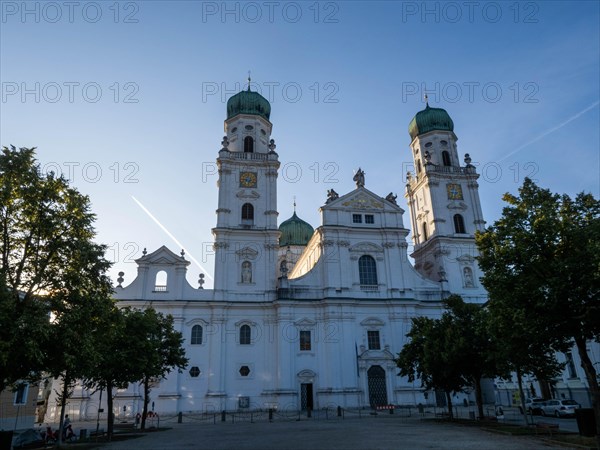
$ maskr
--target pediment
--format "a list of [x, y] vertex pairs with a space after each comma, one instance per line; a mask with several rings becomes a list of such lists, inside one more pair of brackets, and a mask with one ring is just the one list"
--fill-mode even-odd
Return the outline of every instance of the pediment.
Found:
[[210, 323], [205, 320], [200, 318], [195, 318], [185, 322], [186, 327], [187, 326], [200, 325], [204, 327], [208, 326], [209, 324]]
[[475, 260], [476, 259], [472, 256], [467, 254], [464, 254], [459, 257], [456, 258], [456, 260], [462, 263], [468, 264], [472, 264]]
[[309, 369], [304, 369], [297, 374], [298, 377], [303, 378], [312, 378], [316, 377], [316, 373], [313, 371]]
[[361, 242], [350, 247], [349, 250], [351, 252], [370, 253], [369, 252], [373, 253], [384, 252], [383, 247], [380, 246], [376, 244], [369, 242]]
[[256, 327], [257, 325], [257, 323], [253, 321], [246, 319], [242, 319], [234, 324], [235, 326], [239, 328], [240, 327], [243, 325], [248, 325], [252, 327]]
[[240, 198], [251, 199], [258, 199], [260, 196], [259, 191], [251, 190], [244, 189], [237, 192], [236, 197]]
[[163, 245], [158, 249], [150, 254], [146, 254], [134, 261], [140, 266], [149, 265], [167, 266], [171, 265], [182, 266], [187, 266], [191, 263], [186, 260], [184, 256], [176, 254]]
[[260, 253], [256, 250], [250, 247], [245, 247], [235, 252], [237, 253], [236, 254], [240, 259], [249, 260], [255, 260], [259, 254]]
[[370, 318], [365, 319], [359, 323], [363, 326], [384, 326], [385, 322], [377, 318], [373, 317], [368, 317]]
[[316, 325], [316, 322], [308, 318], [303, 318], [293, 323], [298, 327], [312, 327]]
[[452, 201], [448, 203], [447, 208], [450, 210], [457, 210], [464, 211], [468, 209], [468, 208], [467, 204], [461, 201]]
[[387, 209], [404, 212], [400, 207], [363, 187], [361, 187], [332, 201], [321, 207], [324, 209], [343, 209], [362, 210], [381, 211]]
[[368, 195], [364, 192], [361, 192], [340, 203], [343, 207], [355, 210], [362, 210], [383, 209], [384, 205], [381, 200], [372, 196]]

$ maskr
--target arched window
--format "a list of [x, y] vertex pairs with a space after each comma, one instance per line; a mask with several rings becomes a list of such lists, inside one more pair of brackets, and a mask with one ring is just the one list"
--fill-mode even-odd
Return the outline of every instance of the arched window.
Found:
[[463, 217], [459, 214], [455, 214], [453, 218], [454, 223], [455, 233], [465, 234], [465, 229]]
[[247, 153], [253, 153], [254, 149], [254, 141], [252, 137], [248, 136], [244, 138], [244, 152]]
[[158, 272], [157, 273], [155, 279], [155, 284], [154, 291], [157, 292], [166, 292], [167, 290], [167, 272], [163, 270]]
[[422, 225], [422, 235], [423, 241], [426, 241], [428, 238], [428, 231], [427, 224], [424, 222]]
[[451, 166], [450, 156], [448, 151], [442, 151], [442, 157], [443, 165], [446, 166]]
[[418, 161], [417, 162], [417, 173], [420, 174], [422, 169], [420, 160]]
[[202, 344], [203, 333], [203, 329], [201, 325], [195, 325], [192, 327], [191, 334], [191, 344]]
[[252, 225], [253, 224], [254, 216], [254, 210], [253, 205], [249, 203], [245, 203], [242, 207], [241, 213], [242, 219], [242, 224], [248, 225]]
[[251, 342], [251, 330], [250, 326], [245, 324], [240, 327], [240, 330], [239, 341], [241, 345], [249, 345]]
[[376, 262], [374, 258], [368, 255], [364, 255], [359, 258], [358, 262], [359, 268], [359, 276], [360, 284], [362, 285], [377, 286], [377, 273]]

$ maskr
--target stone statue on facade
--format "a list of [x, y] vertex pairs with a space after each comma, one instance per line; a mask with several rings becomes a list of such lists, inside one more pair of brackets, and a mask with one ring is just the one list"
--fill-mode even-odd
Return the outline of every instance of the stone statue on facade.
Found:
[[252, 274], [251, 263], [247, 261], [246, 261], [242, 263], [242, 283], [252, 283]]
[[355, 181], [357, 187], [364, 187], [365, 185], [365, 172], [359, 167], [358, 171], [356, 173], [353, 178], [353, 181]]
[[463, 270], [464, 277], [465, 287], [474, 287], [473, 276], [472, 271], [469, 267], [465, 267]]
[[327, 199], [326, 203], [329, 203], [339, 198], [339, 194], [333, 189], [331, 189], [327, 191]]
[[386, 197], [385, 199], [389, 202], [395, 205], [397, 205], [397, 200], [396, 202], [397, 196], [398, 195], [394, 195], [393, 192], [390, 192]]

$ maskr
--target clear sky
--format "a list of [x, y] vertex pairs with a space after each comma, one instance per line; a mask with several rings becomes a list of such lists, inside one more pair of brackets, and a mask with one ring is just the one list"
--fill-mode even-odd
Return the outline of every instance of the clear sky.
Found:
[[[213, 269], [211, 228], [216, 224], [217, 195], [215, 162], [223, 134], [226, 99], [245, 86], [248, 70], [252, 73], [252, 86], [271, 101], [273, 132], [282, 165], [278, 183], [279, 222], [290, 217], [295, 195], [298, 215], [316, 227], [328, 188], [343, 194], [353, 189], [352, 174], [359, 166], [366, 172], [366, 187], [382, 196], [396, 191], [400, 206], [407, 208], [403, 197], [405, 174], [412, 164], [407, 127], [414, 114], [424, 107], [423, 96], [427, 91], [430, 105], [445, 108], [454, 120], [460, 155], [468, 152], [479, 167], [483, 213], [489, 225], [501, 216], [503, 192], [515, 193], [527, 174], [552, 191], [573, 194], [583, 191], [599, 196], [600, 186], [600, 25], [599, 2], [549, 1], [525, 2], [205, 2], [195, 1], [71, 2], [1, 1], [0, 40], [0, 145], [38, 146], [38, 157], [44, 169], [64, 172], [80, 191], [90, 196], [97, 219], [98, 240], [110, 246], [108, 257], [115, 262], [111, 275], [124, 270], [127, 285], [136, 274], [133, 259], [164, 244], [178, 253], [182, 247], [206, 269], [209, 288]], [[194, 263], [189, 267], [188, 280], [195, 286], [201, 269]]]

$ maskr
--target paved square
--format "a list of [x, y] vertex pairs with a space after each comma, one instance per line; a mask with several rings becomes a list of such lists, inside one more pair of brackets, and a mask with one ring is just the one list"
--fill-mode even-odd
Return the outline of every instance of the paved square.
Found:
[[168, 424], [174, 428], [167, 431], [152, 433], [136, 439], [108, 444], [101, 447], [116, 450], [145, 449], [149, 450], [176, 449], [278, 449], [400, 449], [503, 449], [520, 450], [562, 448], [566, 447], [553, 447], [534, 437], [510, 436], [483, 431], [477, 428], [429, 421], [416, 418], [402, 418], [394, 416], [378, 416], [378, 417], [324, 420], [281, 421], [270, 423], [263, 421], [255, 423], [241, 422], [194, 423]]

